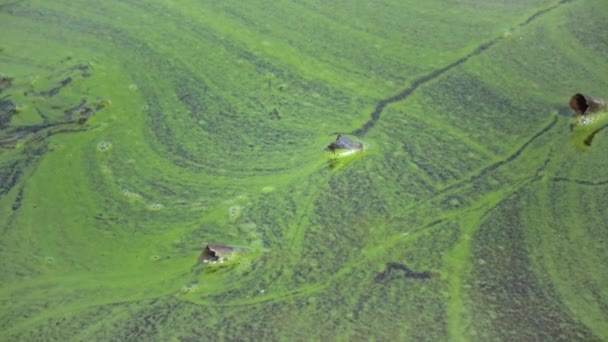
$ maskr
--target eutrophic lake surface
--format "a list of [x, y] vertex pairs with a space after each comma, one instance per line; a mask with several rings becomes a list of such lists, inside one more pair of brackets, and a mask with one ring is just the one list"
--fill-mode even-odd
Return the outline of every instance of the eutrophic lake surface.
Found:
[[[534, 0], [324, 1], [0, 0], [0, 341], [384, 340], [389, 341], [607, 341], [608, 335], [608, 130], [598, 130], [591, 146], [581, 147], [570, 131], [569, 97], [578, 92], [608, 99], [608, 2], [604, 0]], [[344, 153], [325, 149], [340, 134], [357, 149]]]

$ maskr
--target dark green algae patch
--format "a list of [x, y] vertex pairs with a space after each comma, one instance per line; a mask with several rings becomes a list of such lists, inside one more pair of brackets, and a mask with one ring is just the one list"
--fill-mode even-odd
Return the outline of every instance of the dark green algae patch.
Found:
[[[572, 93], [606, 95], [607, 48], [602, 25], [608, 16], [604, 1], [466, 1], [446, 12], [443, 0], [420, 3], [386, 2], [365, 7], [307, 3], [205, 2], [166, 3], [133, 0], [100, 3], [24, 1], [0, 2], [0, 223], [0, 340], [311, 340], [601, 340], [608, 339], [606, 213], [603, 202], [608, 184], [605, 130], [599, 131], [585, 152], [578, 151], [564, 110]], [[364, 148], [351, 156], [324, 149], [336, 139], [336, 131]], [[222, 254], [217, 244], [246, 252]]]

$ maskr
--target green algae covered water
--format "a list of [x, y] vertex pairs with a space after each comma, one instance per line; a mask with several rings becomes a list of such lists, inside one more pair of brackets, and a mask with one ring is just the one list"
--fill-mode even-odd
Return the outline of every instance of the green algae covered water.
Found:
[[[319, 1], [181, 1], [135, 0], [82, 1], [0, 0], [0, 341], [74, 340], [177, 341], [224, 340], [554, 340], [608, 340], [608, 210], [608, 136], [602, 130], [584, 152], [572, 142], [568, 98], [578, 91], [608, 98], [608, 4], [604, 0], [323, 2]], [[348, 156], [324, 150], [340, 133], [366, 147]], [[227, 245], [239, 251], [219, 260], [198, 258], [208, 244]]]

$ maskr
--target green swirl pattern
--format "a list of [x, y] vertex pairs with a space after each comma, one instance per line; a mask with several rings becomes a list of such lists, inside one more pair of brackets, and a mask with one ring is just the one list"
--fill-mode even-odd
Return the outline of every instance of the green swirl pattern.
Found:
[[[608, 190], [608, 138], [602, 130], [584, 152], [577, 148], [584, 134], [570, 135], [568, 98], [576, 92], [608, 97], [608, 7], [605, 0], [424, 1], [174, 1], [132, 0], [82, 1], [0, 0], [0, 339], [8, 341], [69, 340], [179, 341], [222, 340], [513, 340], [608, 340], [608, 239], [606, 201]], [[340, 133], [365, 144], [364, 152], [338, 158], [323, 149]], [[199, 263], [197, 258], [208, 242], [237, 247], [238, 253], [221, 263]]]

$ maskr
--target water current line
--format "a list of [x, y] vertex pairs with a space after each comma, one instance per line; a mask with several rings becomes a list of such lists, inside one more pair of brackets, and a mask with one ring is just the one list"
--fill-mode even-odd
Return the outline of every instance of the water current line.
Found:
[[[433, 71], [414, 80], [408, 88], [393, 96], [378, 101], [374, 110], [371, 114], [370, 119], [359, 128], [349, 133], [362, 138], [371, 128], [373, 128], [380, 117], [382, 112], [388, 104], [404, 100], [408, 97], [418, 88], [422, 85], [440, 76], [446, 72], [454, 68], [467, 61], [471, 58], [480, 54], [504, 39], [503, 35], [492, 39], [478, 46], [474, 51], [444, 67]], [[539, 10], [530, 16], [524, 21], [515, 26], [522, 27], [526, 26], [543, 15], [553, 10], [566, 3], [572, 2], [575, 0], [561, 0], [556, 4], [547, 8]]]

